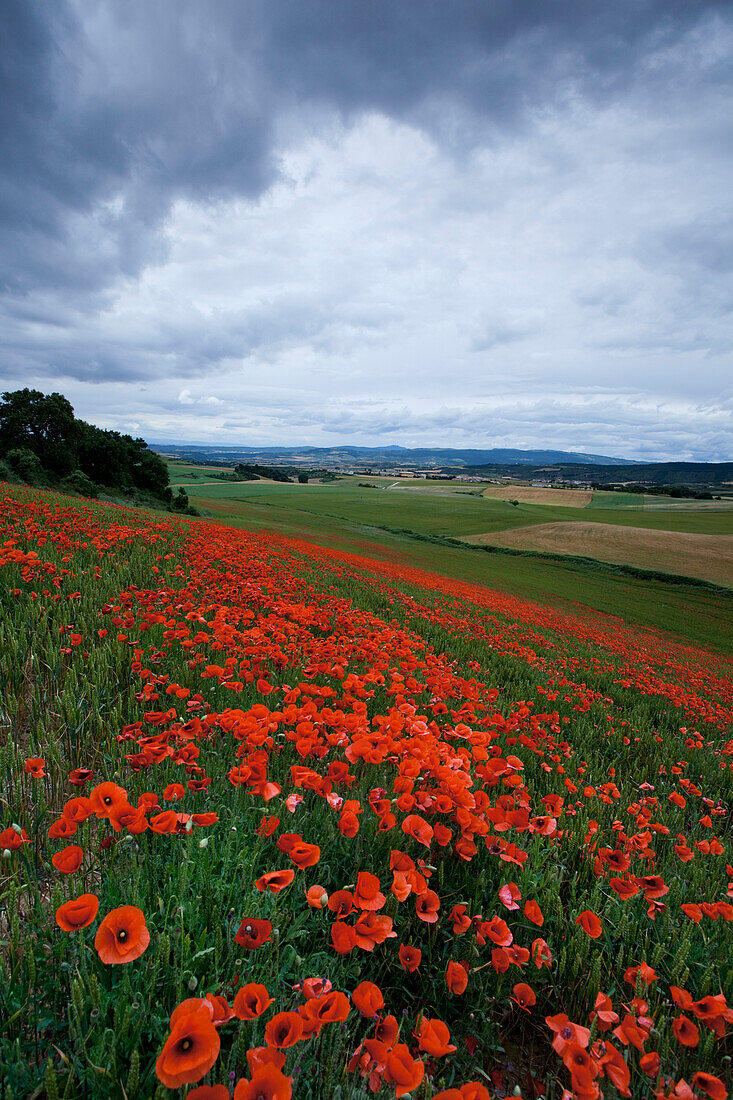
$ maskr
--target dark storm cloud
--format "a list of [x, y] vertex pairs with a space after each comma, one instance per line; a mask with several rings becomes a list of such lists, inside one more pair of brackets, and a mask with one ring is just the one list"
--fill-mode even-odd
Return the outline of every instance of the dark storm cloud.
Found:
[[[589, 449], [617, 423], [625, 454], [647, 446], [725, 458], [731, 412], [721, 393], [729, 364], [733, 219], [721, 178], [730, 177], [731, 4], [687, 0], [4, 0], [0, 14], [0, 372], [6, 384], [69, 390], [82, 414], [115, 427], [131, 420], [156, 437], [174, 439], [178, 424], [193, 439], [202, 418], [211, 438], [258, 426], [260, 443], [320, 432], [405, 441], [411, 431], [473, 444], [498, 431], [506, 445], [541, 443], [551, 421], [555, 446]], [[537, 390], [536, 405], [499, 415], [493, 398]], [[645, 376], [653, 399], [640, 404], [622, 394]], [[251, 419], [222, 418], [238, 402], [253, 409]], [[595, 371], [604, 394], [592, 394], [587, 384]]]
[[618, 88], [626, 87], [652, 37], [656, 49], [672, 45], [691, 25], [726, 5], [649, 0], [645, 3], [532, 2], [347, 0], [263, 0], [259, 2], [179, 0], [83, 3], [6, 0], [2, 13], [2, 58], [0, 134], [2, 249], [1, 286], [20, 294], [44, 284], [66, 287], [72, 296], [95, 294], [121, 274], [134, 275], [143, 264], [161, 257], [156, 230], [177, 195], [210, 200], [231, 195], [257, 196], [272, 182], [277, 170], [272, 151], [280, 118], [310, 103], [347, 114], [372, 109], [432, 126], [448, 141], [467, 141], [475, 131], [517, 124], [540, 103], [545, 110], [555, 99], [581, 94], [595, 100], [612, 98]]

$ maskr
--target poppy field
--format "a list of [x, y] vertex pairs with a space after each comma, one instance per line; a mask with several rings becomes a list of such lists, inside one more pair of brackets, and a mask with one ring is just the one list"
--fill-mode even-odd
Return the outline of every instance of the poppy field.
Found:
[[2, 1100], [116, 1097], [264, 1100], [413, 1097], [428, 1100], [652, 1098], [725, 1100], [730, 1091], [733, 1048], [733, 683], [725, 657], [599, 613], [566, 612], [415, 568], [404, 556], [382, 561], [265, 531], [253, 532], [4, 486], [0, 486], [0, 775], [0, 1075]]

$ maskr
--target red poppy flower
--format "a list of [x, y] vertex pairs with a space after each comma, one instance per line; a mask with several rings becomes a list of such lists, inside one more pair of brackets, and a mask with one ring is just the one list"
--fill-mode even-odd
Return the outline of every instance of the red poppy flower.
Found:
[[621, 1096], [630, 1098], [631, 1094], [629, 1087], [630, 1079], [630, 1071], [621, 1053], [609, 1040], [605, 1040], [601, 1060], [602, 1072], [607, 1076]]
[[271, 922], [265, 919], [249, 918], [244, 918], [234, 938], [236, 943], [248, 950], [253, 950], [270, 940], [272, 929]]
[[658, 978], [657, 973], [643, 961], [642, 963], [635, 967], [628, 967], [624, 973], [624, 980], [629, 984], [635, 988], [640, 977], [644, 984], [648, 986]]
[[289, 849], [287, 853], [294, 864], [301, 869], [316, 865], [320, 859], [321, 853], [321, 848], [317, 845], [298, 841]]
[[74, 835], [78, 829], [78, 825], [73, 821], [63, 816], [51, 824], [47, 832], [48, 837], [52, 839], [67, 839]]
[[439, 1019], [430, 1019], [423, 1017], [421, 1021], [419, 1033], [415, 1033], [420, 1049], [435, 1057], [445, 1056], [458, 1048], [450, 1042], [450, 1034], [447, 1025]]
[[419, 919], [427, 923], [437, 923], [440, 906], [440, 899], [437, 893], [429, 889], [416, 898], [416, 914]]
[[392, 929], [392, 918], [378, 915], [372, 911], [363, 911], [357, 920], [353, 929], [357, 945], [363, 949], [369, 951], [373, 950], [376, 944], [380, 944], [389, 938], [396, 938], [396, 934]]
[[613, 1034], [622, 1042], [626, 1045], [630, 1044], [643, 1053], [644, 1044], [647, 1038], [647, 1033], [639, 1026], [639, 1022], [630, 1014], [626, 1014], [620, 1024], [614, 1029]]
[[329, 898], [327, 891], [320, 884], [315, 884], [306, 890], [306, 896], [307, 904], [312, 908], [321, 909], [328, 904]]
[[363, 981], [356, 987], [352, 993], [352, 1002], [359, 1012], [364, 1016], [372, 1019], [380, 1009], [384, 1007], [384, 998], [382, 993], [378, 986], [371, 982], [367, 981]]
[[171, 1032], [156, 1063], [156, 1073], [160, 1081], [169, 1089], [176, 1089], [182, 1085], [197, 1082], [209, 1071], [216, 1061], [220, 1050], [220, 1038], [212, 1022], [213, 1008], [209, 1002], [199, 1001], [196, 1006], [174, 1018]]
[[260, 1016], [274, 1000], [269, 994], [267, 988], [263, 985], [255, 983], [249, 983], [239, 989], [234, 999], [233, 1006], [234, 1013], [240, 1020], [251, 1020]]
[[206, 827], [215, 824], [219, 819], [218, 813], [213, 812], [206, 812], [202, 813], [196, 813], [191, 815], [191, 819], [198, 827]]
[[545, 1017], [545, 1021], [554, 1033], [552, 1044], [554, 1050], [562, 1057], [569, 1044], [574, 1044], [584, 1048], [588, 1046], [591, 1030], [571, 1022], [566, 1014], [558, 1014], [552, 1017]]
[[693, 1089], [698, 1089], [704, 1093], [713, 1100], [726, 1100], [728, 1093], [723, 1083], [718, 1077], [703, 1071], [698, 1071], [693, 1075], [692, 1082]]
[[172, 783], [167, 785], [163, 792], [163, 799], [166, 801], [175, 801], [185, 796], [185, 790], [182, 784], [178, 783]]
[[123, 906], [113, 910], [105, 916], [98, 929], [95, 938], [95, 947], [103, 963], [113, 965], [128, 963], [140, 957], [150, 944], [150, 933], [146, 926], [144, 913], [138, 908], [131, 906]]
[[494, 916], [489, 922], [482, 922], [477, 926], [478, 930], [477, 939], [479, 943], [485, 942], [484, 936], [494, 943], [502, 947], [508, 947], [513, 941], [513, 935], [505, 921], [498, 916]]
[[347, 1018], [351, 1010], [348, 998], [340, 991], [331, 990], [311, 1000], [307, 1003], [315, 1006], [316, 1019], [322, 1023], [342, 1022]]
[[272, 835], [280, 824], [280, 819], [275, 816], [263, 816], [260, 823], [255, 832], [258, 835], [266, 837]]
[[536, 996], [530, 986], [525, 983], [518, 983], [513, 988], [514, 995], [511, 999], [523, 1009], [529, 1011], [536, 1003]]
[[84, 796], [77, 796], [67, 801], [62, 809], [63, 817], [68, 821], [78, 825], [82, 823], [94, 814], [94, 810], [91, 803], [90, 799]]
[[639, 893], [639, 886], [634, 882], [616, 877], [609, 878], [609, 884], [622, 900], [626, 901]]
[[145, 831], [149, 826], [143, 806], [133, 807], [125, 802], [121, 802], [114, 805], [107, 816], [110, 823], [115, 831], [126, 830], [129, 834], [137, 835]]
[[281, 870], [266, 873], [256, 880], [254, 885], [260, 891], [268, 890], [275, 895], [292, 883], [295, 873], [291, 870]]
[[594, 1009], [591, 1013], [591, 1020], [597, 1019], [597, 1026], [599, 1031], [606, 1031], [614, 1024], [619, 1023], [619, 1016], [613, 1009], [612, 1001], [605, 993], [599, 992], [596, 998]]
[[418, 815], [409, 815], [402, 821], [402, 831], [407, 835], [412, 837], [420, 843], [428, 848], [431, 846], [434, 830], [423, 818]]
[[670, 988], [670, 992], [675, 1003], [679, 1007], [684, 1011], [690, 1009], [693, 1004], [693, 999], [690, 993], [685, 990], [685, 989], [671, 985]]
[[515, 883], [511, 882], [501, 887], [498, 892], [499, 897], [503, 904], [507, 910], [514, 911], [519, 909], [519, 900], [521, 900], [521, 892]]
[[406, 1044], [396, 1044], [392, 1050], [387, 1054], [385, 1066], [385, 1079], [395, 1086], [396, 1098], [416, 1089], [423, 1080], [425, 1069], [423, 1062], [419, 1060], [413, 1059]]
[[57, 909], [55, 917], [57, 925], [68, 933], [90, 925], [96, 918], [99, 906], [99, 900], [95, 895], [87, 893], [82, 895], [63, 904]]
[[535, 966], [539, 969], [552, 964], [552, 954], [548, 944], [543, 938], [538, 938], [533, 941], [531, 948], [531, 957]]
[[661, 1060], [658, 1052], [649, 1052], [640, 1057], [639, 1062], [639, 1067], [643, 1073], [651, 1077], [656, 1077], [659, 1071]]
[[113, 808], [118, 805], [127, 803], [127, 792], [122, 788], [111, 782], [103, 782], [95, 787], [89, 794], [89, 802], [93, 811], [99, 819], [108, 818]]
[[595, 1062], [581, 1045], [571, 1041], [566, 1046], [561, 1056], [566, 1067], [576, 1080], [589, 1084], [598, 1074], [598, 1068]]
[[339, 954], [347, 954], [357, 946], [356, 933], [354, 927], [348, 925], [344, 922], [337, 921], [331, 926], [331, 937], [334, 948]]
[[586, 910], [576, 918], [575, 923], [581, 926], [582, 928], [591, 938], [596, 939], [600, 937], [602, 933], [602, 927], [601, 922], [597, 915], [590, 910]]
[[690, 1007], [692, 1011], [697, 1018], [707, 1022], [715, 1020], [725, 1014], [727, 1010], [726, 998], [721, 994], [713, 996], [709, 995], [691, 1004]]
[[280, 1070], [284, 1066], [286, 1059], [285, 1053], [274, 1047], [263, 1046], [249, 1049], [246, 1053], [247, 1062], [251, 1073], [253, 1076], [262, 1068], [266, 1066], [273, 1066]]
[[679, 1016], [672, 1021], [672, 1030], [675, 1037], [682, 1045], [690, 1047], [697, 1047], [699, 1040], [699, 1030], [693, 1022], [683, 1015]]
[[77, 786], [81, 786], [92, 778], [94, 774], [92, 770], [83, 768], [76, 768], [69, 773], [68, 779], [71, 784]]
[[448, 919], [452, 922], [454, 935], [466, 933], [471, 926], [471, 919], [467, 914], [467, 906], [462, 904], [457, 904], [452, 909]]
[[524, 915], [533, 923], [541, 927], [544, 922], [544, 916], [538, 903], [534, 900], [529, 900], [525, 903], [524, 910]]
[[74, 873], [81, 865], [83, 857], [83, 849], [75, 845], [71, 845], [54, 854], [52, 861], [53, 865], [60, 873], [67, 874]]
[[377, 911], [385, 905], [385, 896], [380, 891], [380, 881], [378, 877], [367, 872], [358, 872], [353, 898], [355, 906], [360, 909]]
[[400, 945], [398, 953], [401, 965], [404, 970], [411, 973], [415, 971], [419, 968], [422, 957], [422, 951], [418, 948], [408, 945]]
[[450, 992], [456, 995], [460, 995], [464, 993], [467, 987], [468, 981], [468, 973], [465, 964], [451, 960], [448, 964], [446, 974], [446, 982]]
[[267, 1023], [265, 1030], [265, 1039], [268, 1045], [276, 1047], [280, 1049], [287, 1048], [298, 1042], [302, 1035], [303, 1029], [303, 1022], [298, 1013], [285, 1011], [277, 1014]]
[[226, 1086], [220, 1084], [211, 1086], [207, 1085], [199, 1086], [188, 1092], [186, 1100], [230, 1100], [230, 1094]]
[[24, 829], [10, 826], [0, 832], [0, 850], [5, 849], [11, 851], [16, 851], [21, 848], [23, 843], [29, 843], [29, 839]]
[[335, 914], [339, 920], [349, 915], [354, 910], [354, 898], [352, 893], [347, 890], [336, 890], [329, 896], [328, 905], [329, 910]]
[[657, 899], [667, 894], [669, 889], [660, 875], [649, 875], [640, 877], [635, 876], [634, 880], [641, 888], [647, 900]]
[[42, 758], [28, 758], [25, 762], [25, 766], [24, 767], [25, 773], [30, 775], [37, 779], [42, 778], [46, 776], [45, 767], [45, 760]]
[[234, 1100], [291, 1100], [292, 1094], [292, 1078], [284, 1075], [279, 1068], [272, 1064], [265, 1064], [253, 1071], [251, 1080], [240, 1079], [235, 1088]]

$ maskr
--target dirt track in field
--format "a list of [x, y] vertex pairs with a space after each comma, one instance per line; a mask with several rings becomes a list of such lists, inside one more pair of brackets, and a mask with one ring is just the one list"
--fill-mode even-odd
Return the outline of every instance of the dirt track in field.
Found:
[[716, 584], [733, 587], [733, 536], [698, 534], [649, 530], [638, 528], [588, 522], [558, 522], [524, 527], [480, 535], [465, 536], [462, 541], [480, 545], [491, 545], [588, 557], [614, 564], [623, 564], [703, 579]]
[[593, 490], [575, 489], [556, 489], [539, 487], [491, 485], [481, 494], [488, 499], [518, 500], [523, 503], [534, 504], [552, 504], [567, 507], [583, 508], [589, 504], [593, 496]]

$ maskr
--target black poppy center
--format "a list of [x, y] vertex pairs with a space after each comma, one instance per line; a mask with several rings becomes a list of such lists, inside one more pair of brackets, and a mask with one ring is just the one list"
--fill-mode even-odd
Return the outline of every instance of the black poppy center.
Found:
[[128, 933], [126, 929], [120, 929], [117, 934], [117, 939], [121, 942], [127, 941]]

